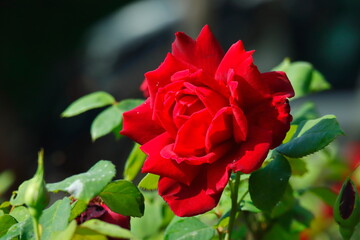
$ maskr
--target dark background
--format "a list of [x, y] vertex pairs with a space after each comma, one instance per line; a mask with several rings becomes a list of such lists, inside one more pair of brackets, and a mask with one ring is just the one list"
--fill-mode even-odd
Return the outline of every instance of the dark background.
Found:
[[8, 168], [15, 173], [17, 181], [14, 185], [32, 176], [35, 170], [38, 149], [45, 148], [46, 181], [50, 182], [57, 181], [73, 174], [85, 171], [100, 159], [112, 160], [117, 166], [119, 179], [131, 142], [127, 139], [115, 140], [111, 134], [92, 143], [89, 131], [91, 123], [100, 110], [94, 110], [73, 118], [61, 119], [59, 114], [72, 102], [83, 95], [100, 90], [109, 91], [117, 100], [142, 96], [138, 88], [145, 72], [156, 68], [170, 49], [174, 32], [183, 31], [195, 38], [204, 24], [208, 24], [225, 49], [241, 38], [247, 50], [256, 49], [255, 62], [261, 71], [268, 71], [288, 56], [293, 60], [309, 61], [320, 71], [333, 86], [333, 90], [315, 97], [321, 107], [330, 113], [338, 114], [344, 129], [350, 129], [349, 139], [357, 139], [359, 132], [356, 88], [360, 72], [360, 0], [282, 0], [192, 0], [96, 1], [36, 1], [26, 3], [14, 0], [0, 0], [0, 172]]

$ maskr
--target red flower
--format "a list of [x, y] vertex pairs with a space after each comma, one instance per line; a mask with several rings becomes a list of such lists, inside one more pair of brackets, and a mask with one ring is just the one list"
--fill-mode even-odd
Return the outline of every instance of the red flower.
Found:
[[176, 33], [176, 39], [172, 45], [172, 49], [158, 69], [145, 74], [150, 97], [140, 106], [124, 114], [124, 127], [121, 133], [142, 144], [141, 149], [149, 156], [142, 167], [142, 172], [160, 175], [158, 191], [177, 216], [191, 216], [205, 212], [215, 207], [228, 180], [231, 171], [249, 173], [259, 168], [266, 157], [269, 150], [280, 144], [289, 128], [289, 124], [292, 119], [287, 98], [294, 96], [294, 91], [284, 72], [260, 73], [253, 63], [252, 51], [245, 51], [241, 40], [234, 44], [225, 54], [207, 26], [205, 26], [195, 41], [181, 32]]
[[[110, 210], [102, 201], [97, 198], [95, 198], [88, 204], [87, 209], [76, 218], [77, 223], [80, 224], [91, 219], [98, 219], [108, 223], [117, 225], [123, 228], [129, 229], [130, 231], [130, 217], [121, 215]], [[114, 240], [120, 238], [114, 238], [108, 237], [109, 240]]]

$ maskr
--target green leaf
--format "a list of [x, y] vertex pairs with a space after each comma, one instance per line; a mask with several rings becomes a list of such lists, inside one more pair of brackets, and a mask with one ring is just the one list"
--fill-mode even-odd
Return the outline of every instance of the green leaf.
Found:
[[65, 230], [53, 232], [51, 236], [51, 240], [72, 240], [72, 238], [74, 234], [77, 227], [77, 224], [75, 220], [73, 220], [67, 227]]
[[291, 62], [289, 58], [285, 58], [280, 64], [272, 69], [272, 71], [284, 71], [290, 67], [291, 63]]
[[120, 134], [120, 130], [121, 131], [123, 127], [123, 123], [121, 120], [121, 123], [116, 127], [112, 130], [113, 135], [114, 133], [115, 140], [119, 140], [119, 139], [123, 138], [123, 135]]
[[94, 197], [98, 195], [102, 190], [111, 180], [115, 175], [115, 167], [110, 161], [102, 160], [97, 162], [94, 166], [85, 173], [80, 174], [69, 177], [62, 181], [57, 183], [47, 184], [48, 190], [54, 192], [65, 191], [73, 195], [76, 198], [88, 202]]
[[0, 217], [0, 237], [4, 236], [7, 232], [11, 226], [17, 223], [16, 219], [10, 215], [6, 214], [1, 216]]
[[52, 234], [53, 232], [62, 231], [66, 229], [68, 224], [68, 220], [70, 216], [71, 207], [69, 198], [66, 197], [61, 200], [56, 201], [52, 206], [44, 210], [43, 213], [40, 218], [39, 223], [42, 227], [43, 228], [41, 240], [51, 240], [52, 238]]
[[144, 213], [144, 198], [142, 194], [134, 184], [128, 181], [124, 180], [118, 180], [107, 185], [104, 189], [99, 195], [110, 209], [115, 212], [126, 216], [141, 217]]
[[140, 189], [149, 190], [156, 190], [158, 186], [158, 182], [160, 177], [159, 175], [155, 175], [155, 174], [148, 173], [140, 182], [138, 185], [138, 186]]
[[322, 117], [317, 119], [304, 121], [300, 123], [298, 127], [296, 132], [293, 137], [290, 141], [277, 147], [276, 150], [281, 153], [287, 156], [294, 158], [300, 158], [305, 156], [316, 152], [324, 148], [330, 143], [338, 136], [343, 134], [343, 133], [334, 115], [326, 115]]
[[306, 173], [308, 172], [306, 164], [304, 160], [300, 158], [290, 158], [289, 161], [292, 171], [292, 175], [295, 176], [302, 176]]
[[103, 111], [98, 115], [97, 116], [92, 123], [90, 133], [91, 131], [91, 136], [93, 141], [109, 133], [121, 123], [122, 119], [122, 112], [115, 106], [110, 106]]
[[15, 179], [13, 172], [9, 171], [5, 171], [0, 173], [0, 195], [1, 195], [6, 191], [7, 191], [10, 186], [11, 186]]
[[293, 114], [293, 120], [291, 124], [293, 125], [293, 124], [297, 125], [301, 123], [302, 121], [307, 120], [311, 120], [319, 117], [319, 115], [315, 107], [315, 104], [311, 102], [306, 102]]
[[146, 158], [146, 154], [145, 154], [139, 149], [140, 145], [136, 143], [135, 143], [133, 148], [125, 164], [124, 170], [123, 174], [125, 179], [131, 181], [134, 179], [140, 170]]
[[282, 197], [285, 191], [288, 184], [288, 181], [291, 175], [291, 168], [288, 162], [284, 157], [279, 154], [275, 154], [275, 158], [265, 167], [252, 173], [249, 180], [249, 191], [251, 198], [253, 202], [256, 207], [262, 210], [267, 211], [271, 210], [279, 201]]
[[15, 206], [19, 206], [25, 204], [25, 203], [24, 199], [26, 190], [30, 182], [30, 180], [26, 180], [28, 181], [24, 181], [19, 187], [17, 191], [14, 191], [10, 199], [10, 201], [11, 205]]
[[303, 228], [310, 228], [311, 223], [314, 218], [314, 216], [310, 211], [303, 207], [299, 204], [296, 204], [293, 209], [293, 217], [292, 215], [293, 220], [296, 220], [298, 224], [302, 224], [303, 226]]
[[270, 230], [265, 233], [263, 238], [261, 239], [264, 240], [291, 240], [298, 239], [298, 234], [291, 233], [288, 229], [284, 229], [284, 227], [277, 223], [275, 223]]
[[211, 239], [214, 235], [214, 229], [200, 221], [198, 218], [192, 217], [188, 217], [190, 218], [181, 218], [177, 221], [173, 223], [166, 229], [165, 234], [165, 240], [207, 240]]
[[327, 204], [327, 205], [332, 206], [334, 205], [337, 197], [337, 194], [332, 191], [328, 188], [324, 187], [311, 187], [308, 191], [316, 195], [317, 196]]
[[9, 213], [11, 209], [11, 205], [9, 201], [6, 201], [0, 204], [0, 212], [1, 210], [4, 214], [8, 214]]
[[80, 215], [80, 214], [86, 210], [87, 206], [87, 202], [80, 200], [78, 200], [72, 204], [71, 207], [71, 213], [69, 219], [70, 221], [74, 219]]
[[111, 132], [115, 129], [118, 129], [122, 122], [122, 114], [126, 111], [130, 110], [143, 102], [143, 100], [135, 99], [127, 99], [107, 108], [103, 111], [96, 117], [92, 123], [91, 128], [91, 132], [92, 140], [94, 141], [99, 138]]
[[325, 79], [322, 74], [313, 67], [310, 63], [306, 62], [296, 62], [290, 63], [289, 59], [285, 59], [281, 64], [272, 70], [279, 71], [284, 71], [287, 75], [292, 84], [295, 92], [295, 96], [291, 99], [295, 99], [306, 95], [312, 93], [330, 89], [330, 85]]
[[81, 223], [81, 227], [87, 228], [94, 231], [102, 234], [105, 235], [116, 238], [130, 238], [134, 237], [129, 230], [120, 227], [116, 225], [101, 221], [101, 220], [96, 219], [92, 219], [88, 221], [87, 221], [82, 224]]
[[11, 240], [20, 235], [22, 230], [22, 225], [23, 227], [24, 223], [19, 223], [12, 225], [8, 230], [6, 234], [0, 237], [0, 240]]
[[66, 109], [61, 115], [63, 117], [70, 117], [78, 115], [89, 110], [106, 106], [115, 103], [115, 99], [109, 94], [105, 92], [99, 91], [84, 96], [80, 98], [71, 104]]
[[16, 207], [11, 211], [10, 215], [14, 217], [17, 221], [18, 222], [22, 222], [26, 220], [27, 218], [31, 217], [29, 212], [27, 208], [23, 206], [18, 206], [20, 207]]
[[283, 141], [283, 144], [289, 142], [293, 137], [297, 130], [298, 126], [299, 125], [290, 125], [290, 128], [288, 132], [287, 132], [285, 137]]
[[252, 201], [247, 200], [243, 200], [240, 205], [240, 209], [243, 211], [246, 211], [255, 213], [259, 213], [262, 211], [256, 207]]
[[145, 202], [146, 207], [144, 212], [144, 216], [140, 218], [131, 218], [131, 230], [135, 235], [141, 239], [148, 239], [152, 236], [156, 235], [157, 233], [161, 232], [162, 221], [166, 218], [166, 213], [165, 209], [164, 209], [166, 205], [162, 198], [155, 192], [144, 192]]
[[[10, 234], [11, 236], [16, 235], [20, 235], [20, 239], [35, 240], [36, 240], [34, 229], [34, 225], [33, 220], [28, 209], [29, 208], [27, 208], [23, 206], [18, 206], [20, 207], [16, 207], [11, 211], [10, 215], [14, 217], [18, 223], [12, 226], [9, 230], [7, 235]], [[12, 237], [11, 237], [7, 239], [12, 239]]]
[[145, 101], [141, 99], [126, 99], [121, 101], [116, 105], [120, 111], [125, 112], [131, 110], [136, 107], [140, 105]]
[[109, 239], [105, 236], [97, 232], [87, 228], [79, 227], [78, 227], [75, 232], [72, 239], [70, 240], [107, 240]]
[[294, 196], [293, 191], [289, 183], [284, 194], [283, 195], [282, 199], [278, 202], [272, 210], [271, 215], [272, 218], [276, 218], [280, 216], [288, 211], [294, 206], [296, 202]]

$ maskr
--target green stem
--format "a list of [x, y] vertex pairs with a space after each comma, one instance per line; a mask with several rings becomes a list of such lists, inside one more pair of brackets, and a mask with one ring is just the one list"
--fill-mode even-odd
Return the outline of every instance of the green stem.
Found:
[[33, 221], [34, 229], [35, 238], [36, 240], [40, 240], [40, 236], [39, 229], [38, 219], [34, 216], [31, 216]]
[[236, 175], [235, 182], [234, 184], [231, 180], [230, 182], [231, 198], [231, 207], [229, 223], [228, 228], [227, 239], [231, 239], [231, 235], [234, 227], [236, 216], [236, 215], [238, 208], [238, 191], [240, 182], [240, 178], [241, 172], [237, 172]]

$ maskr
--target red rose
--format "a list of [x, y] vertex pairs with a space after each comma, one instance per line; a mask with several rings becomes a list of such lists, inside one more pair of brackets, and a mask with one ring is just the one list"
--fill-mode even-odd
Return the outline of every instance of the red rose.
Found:
[[289, 128], [289, 124], [292, 119], [287, 98], [294, 96], [294, 91], [284, 72], [260, 73], [253, 63], [252, 51], [245, 51], [241, 40], [234, 44], [225, 55], [219, 44], [206, 25], [195, 40], [180, 32], [176, 33], [176, 39], [172, 45], [172, 49], [158, 69], [145, 74], [150, 96], [143, 104], [132, 110], [124, 113], [124, 127], [121, 133], [142, 144], [141, 149], [149, 156], [142, 167], [142, 172], [160, 175], [158, 191], [177, 216], [191, 216], [205, 212], [215, 207], [229, 178], [231, 171], [249, 173], [259, 168], [266, 157], [269, 150], [280, 144]]
[[[94, 198], [88, 205], [86, 210], [82, 213], [76, 218], [78, 224], [80, 224], [91, 219], [98, 219], [108, 223], [117, 225], [123, 228], [129, 229], [130, 231], [130, 217], [121, 215], [110, 210], [107, 205], [106, 205], [98, 198]], [[120, 240], [120, 238], [116, 238], [108, 237], [109, 240], [114, 240], [118, 239]]]

